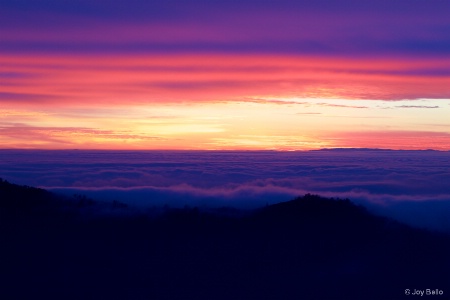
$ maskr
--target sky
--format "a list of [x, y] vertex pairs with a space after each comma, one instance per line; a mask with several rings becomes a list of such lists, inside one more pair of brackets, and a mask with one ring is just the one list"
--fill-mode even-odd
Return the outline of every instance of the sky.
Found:
[[324, 148], [369, 148], [450, 150], [450, 9], [449, 0], [315, 0], [242, 0], [238, 1], [174, 0], [157, 1], [137, 0], [122, 1], [102, 0], [0, 0], [0, 148], [28, 149], [169, 149], [216, 150], [306, 150]]

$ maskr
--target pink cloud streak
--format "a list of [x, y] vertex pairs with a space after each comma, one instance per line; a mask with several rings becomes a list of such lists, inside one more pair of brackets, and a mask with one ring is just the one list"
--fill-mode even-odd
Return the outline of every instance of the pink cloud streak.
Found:
[[[352, 99], [375, 99], [390, 100], [428, 98], [450, 98], [449, 82], [450, 74], [434, 76], [429, 69], [441, 70], [445, 66], [450, 69], [450, 61], [438, 60], [417, 61], [413, 60], [394, 60], [331, 59], [308, 57], [246, 56], [208, 55], [210, 56], [180, 55], [152, 57], [144, 56], [137, 57], [111, 56], [102, 57], [94, 56], [8, 56], [2, 55], [0, 61], [4, 67], [4, 77], [0, 86], [0, 103], [9, 103], [17, 105], [49, 104], [59, 106], [71, 105], [114, 104], [136, 104], [195, 101], [241, 100], [247, 97], [261, 96], [329, 98]], [[424, 74], [419, 73], [422, 68]]]

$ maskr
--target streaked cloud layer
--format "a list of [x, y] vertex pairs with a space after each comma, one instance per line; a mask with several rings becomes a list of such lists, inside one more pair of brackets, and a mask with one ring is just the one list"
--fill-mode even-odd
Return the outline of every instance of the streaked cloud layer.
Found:
[[[450, 149], [450, 105], [450, 22], [448, 18], [450, 3], [442, 0], [420, 1], [354, 1], [348, 0], [320, 1], [206, 1], [202, 0], [142, 1], [95, 1], [17, 0], [0, 3], [0, 142], [3, 148], [40, 148], [151, 149], [307, 149], [326, 147], [375, 147], [401, 149]], [[382, 139], [383, 134], [396, 140]]]
[[447, 12], [450, 8], [448, 1], [437, 0], [427, 1], [388, 1], [384, 0], [368, 1], [337, 0], [331, 1], [295, 1], [291, 0], [271, 1], [210, 1], [198, 0], [150, 1], [137, 0], [124, 2], [114, 1], [95, 1], [79, 0], [69, 1], [43, 0], [37, 1], [17, 0], [2, 3], [1, 25], [8, 30], [2, 31], [2, 51], [37, 52], [107, 52], [111, 53], [133, 52], [208, 52], [212, 51], [227, 52], [316, 54], [369, 55], [447, 55], [449, 50]]

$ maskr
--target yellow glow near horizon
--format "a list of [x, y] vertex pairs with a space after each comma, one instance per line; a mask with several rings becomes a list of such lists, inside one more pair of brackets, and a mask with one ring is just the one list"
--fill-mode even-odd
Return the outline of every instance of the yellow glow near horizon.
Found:
[[[129, 56], [105, 57], [93, 55], [67, 55], [52, 56], [0, 55], [0, 62], [7, 73], [16, 76], [4, 76], [0, 92], [0, 148], [44, 148], [149, 149], [271, 149], [296, 150], [329, 147], [393, 147], [398, 148], [433, 147], [450, 150], [450, 105], [447, 75], [427, 76], [427, 70], [450, 68], [450, 60], [432, 59], [418, 61], [411, 59], [390, 59], [373, 61], [362, 58], [348, 59], [313, 57], [247, 55], [206, 55]], [[404, 145], [382, 138], [383, 134], [387, 137], [404, 141]]]
[[[368, 147], [372, 146], [383, 147], [378, 135], [382, 132], [395, 132], [397, 137], [401, 136], [401, 132], [418, 131], [417, 138], [428, 140], [426, 132], [442, 132], [442, 135], [433, 135], [440, 149], [444, 149], [448, 140], [450, 107], [450, 100], [439, 100], [393, 101], [295, 98], [265, 99], [260, 98], [256, 100], [179, 104], [142, 105], [110, 108], [68, 109], [57, 109], [38, 112], [25, 109], [3, 110], [3, 122], [11, 125], [3, 126], [0, 141], [4, 148], [81, 148], [144, 149], [259, 149], [298, 150], [348, 146]], [[352, 140], [351, 144], [342, 141], [342, 133], [345, 133], [345, 139]], [[372, 145], [370, 143], [370, 134], [377, 134]], [[365, 131], [367, 138], [360, 138]]]

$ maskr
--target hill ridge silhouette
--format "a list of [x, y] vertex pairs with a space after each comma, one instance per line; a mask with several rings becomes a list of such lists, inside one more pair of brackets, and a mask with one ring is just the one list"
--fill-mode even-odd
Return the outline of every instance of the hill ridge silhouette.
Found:
[[[331, 199], [309, 194], [289, 201], [267, 206], [251, 212], [241, 213], [225, 208], [214, 211], [206, 211], [196, 208], [168, 209], [156, 216], [141, 212], [126, 214], [95, 214], [89, 209], [98, 205], [95, 200], [79, 195], [69, 198], [59, 196], [41, 189], [16, 185], [0, 179], [0, 236], [2, 243], [3, 266], [0, 270], [1, 280], [0, 298], [9, 299], [209, 299], [405, 299], [405, 289], [438, 289], [450, 295], [450, 241], [448, 236], [410, 227], [388, 219], [375, 216], [347, 199]], [[116, 205], [119, 211], [128, 211], [126, 207]], [[83, 214], [92, 214], [88, 219]]]

